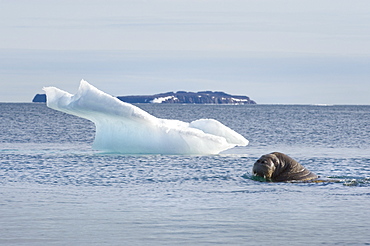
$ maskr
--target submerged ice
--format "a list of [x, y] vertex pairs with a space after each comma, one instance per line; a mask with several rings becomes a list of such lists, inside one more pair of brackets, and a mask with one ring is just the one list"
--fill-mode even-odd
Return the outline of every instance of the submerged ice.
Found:
[[44, 87], [47, 97], [47, 106], [53, 109], [87, 119], [95, 123], [96, 129], [95, 139], [93, 145], [94, 148], [103, 151], [136, 154], [216, 154], [233, 147], [238, 146], [244, 146], [248, 144], [248, 140], [231, 129], [214, 119], [201, 119], [188, 123], [176, 120], [162, 119], [153, 116], [139, 108], [133, 105], [126, 103], [99, 90], [82, 79], [77, 94], [73, 95], [55, 87]]

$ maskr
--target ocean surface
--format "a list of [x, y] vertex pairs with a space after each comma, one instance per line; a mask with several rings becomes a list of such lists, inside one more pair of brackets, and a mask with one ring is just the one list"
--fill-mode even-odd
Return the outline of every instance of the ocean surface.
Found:
[[[217, 155], [128, 155], [104, 153], [91, 149], [95, 128], [91, 122], [47, 108], [45, 104], [0, 103], [0, 245], [370, 245], [370, 106], [278, 105], [200, 105], [142, 104], [136, 105], [159, 118], [176, 119], [189, 122], [201, 118], [214, 118], [241, 134], [251, 142], [248, 146], [234, 148]], [[338, 182], [306, 183], [281, 183], [261, 182], [252, 178], [251, 171], [254, 162], [262, 155], [278, 150], [292, 157], [313, 172], [326, 179], [340, 180]]]

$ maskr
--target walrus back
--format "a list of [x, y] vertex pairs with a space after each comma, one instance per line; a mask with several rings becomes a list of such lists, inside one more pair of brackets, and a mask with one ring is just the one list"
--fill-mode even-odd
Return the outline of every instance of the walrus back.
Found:
[[294, 172], [290, 172], [284, 173], [275, 177], [272, 177], [272, 181], [276, 182], [293, 181], [295, 180], [300, 181], [306, 181], [316, 179], [318, 178], [318, 176], [310, 171], [306, 169], [305, 169], [301, 172], [296, 173]]
[[272, 181], [276, 182], [289, 181], [296, 180], [305, 181], [314, 179], [318, 178], [318, 176], [312, 172], [307, 169], [295, 160], [292, 158], [282, 153], [278, 152], [274, 152], [270, 154], [272, 154], [276, 156], [280, 161], [280, 164], [276, 171], [272, 177]]

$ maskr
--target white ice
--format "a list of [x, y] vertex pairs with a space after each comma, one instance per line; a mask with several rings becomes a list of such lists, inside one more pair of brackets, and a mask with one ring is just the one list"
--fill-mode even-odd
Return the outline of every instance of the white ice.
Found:
[[225, 150], [238, 146], [244, 146], [249, 143], [244, 137], [217, 121], [212, 119], [201, 119], [188, 123], [176, 120], [161, 119], [154, 116], [133, 105], [123, 102], [118, 99], [99, 90], [82, 79], [77, 94], [73, 95], [55, 87], [44, 87], [47, 97], [47, 106], [53, 109], [87, 119], [95, 123], [96, 129], [95, 139], [93, 145], [94, 149], [110, 152], [114, 152], [132, 154], [217, 154]]

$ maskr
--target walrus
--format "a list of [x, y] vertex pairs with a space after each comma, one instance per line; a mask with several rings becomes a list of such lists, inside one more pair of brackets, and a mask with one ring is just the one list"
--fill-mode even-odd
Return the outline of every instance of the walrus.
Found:
[[262, 177], [269, 181], [275, 182], [294, 181], [306, 181], [313, 180], [318, 178], [318, 176], [307, 169], [300, 164], [295, 160], [288, 156], [282, 153], [276, 152], [275, 152], [261, 156], [254, 164], [253, 169], [253, 174], [256, 176]]

